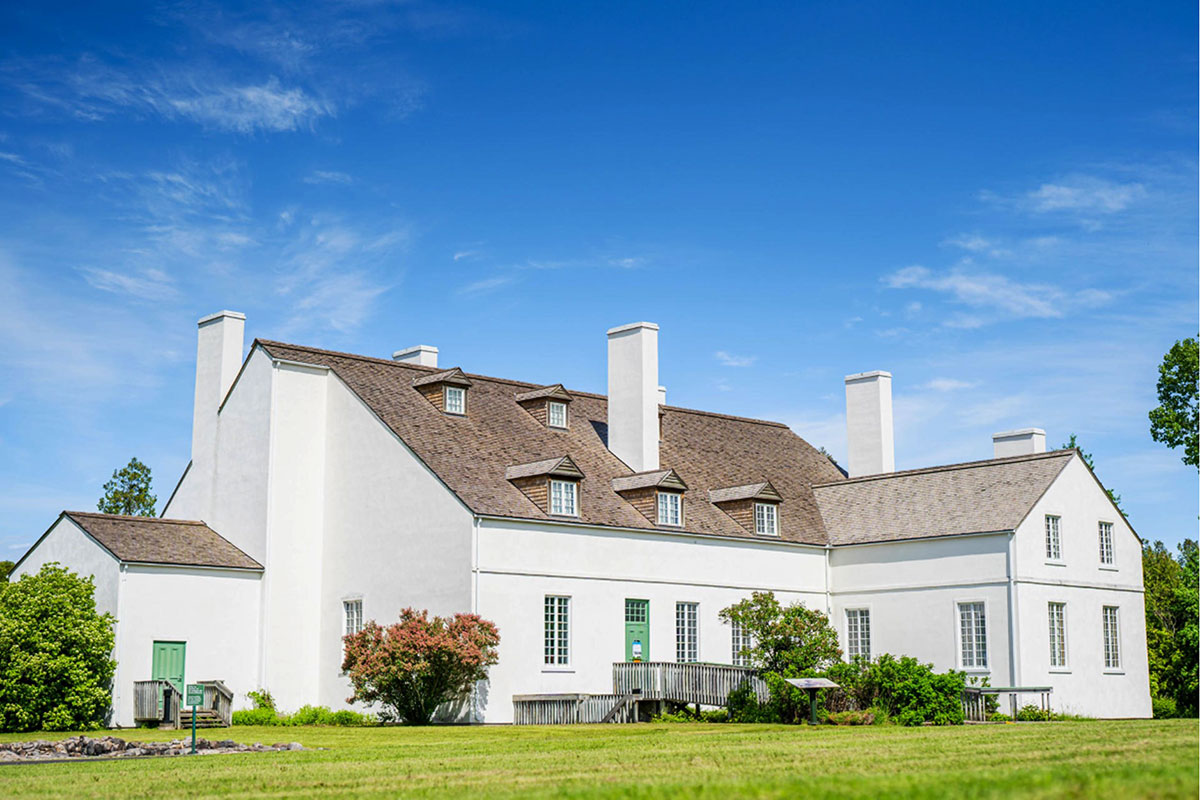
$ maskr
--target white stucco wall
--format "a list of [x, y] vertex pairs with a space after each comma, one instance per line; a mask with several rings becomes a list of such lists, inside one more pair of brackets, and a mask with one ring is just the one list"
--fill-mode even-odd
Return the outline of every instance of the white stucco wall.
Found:
[[831, 620], [839, 632], [842, 649], [847, 647], [846, 610], [866, 608], [870, 611], [872, 658], [883, 653], [912, 656], [934, 665], [937, 670], [961, 669], [958, 603], [982, 601], [985, 605], [988, 658], [988, 668], [966, 670], [973, 675], [988, 677], [992, 685], [1006, 685], [1010, 677], [1008, 552], [1010, 535], [998, 534], [839, 547], [830, 552]]
[[119, 561], [68, 517], [60, 517], [40, 540], [26, 554], [14, 570], [10, 579], [15, 580], [24, 574], [36, 574], [46, 563], [57, 562], [64, 567], [84, 577], [93, 577], [95, 585], [95, 599], [98, 612], [117, 614], [119, 589]]
[[235, 693], [234, 708], [246, 707], [245, 692], [258, 686], [257, 626], [260, 598], [260, 573], [248, 571], [156, 566], [126, 565], [121, 576], [120, 606], [122, 619], [117, 632], [116, 658], [119, 663], [114, 688], [114, 723], [120, 726], [133, 726], [133, 681], [151, 679], [153, 641], [185, 641], [185, 681], [222, 680]]
[[[615, 531], [579, 526], [553, 525], [482, 519], [478, 534], [478, 613], [497, 624], [501, 633], [500, 662], [490, 671], [490, 681], [481, 703], [485, 722], [511, 722], [513, 694], [568, 692], [612, 692], [612, 662], [625, 660], [624, 600], [630, 598], [649, 600], [649, 660], [676, 660], [675, 603], [698, 602], [699, 660], [730, 664], [732, 652], [731, 629], [717, 618], [720, 610], [758, 591], [773, 590], [782, 603], [798, 601], [825, 610], [824, 548], [693, 536]], [[571, 663], [567, 668], [544, 665], [544, 599], [547, 594], [571, 596], [569, 632]]]
[[[1017, 614], [1020, 622], [1019, 682], [1026, 685], [1053, 685], [1055, 709], [1095, 717], [1147, 717], [1151, 715], [1149, 692], [1140, 542], [1077, 455], [1067, 466], [1016, 531]], [[1066, 603], [1067, 668], [1049, 667], [1049, 602]], [[1102, 606], [1118, 606], [1122, 664], [1119, 670], [1104, 670]], [[1045, 515], [1060, 516], [1061, 560], [1046, 558]], [[1100, 563], [1098, 522], [1113, 523], [1114, 565]]]
[[340, 674], [344, 627], [343, 600], [362, 598], [364, 620], [373, 619], [383, 625], [397, 621], [404, 607], [426, 608], [435, 616], [471, 611], [470, 557], [473, 516], [403, 444], [335, 375], [329, 379], [324, 473], [325, 483], [323, 558], [320, 595], [319, 692], [305, 701], [341, 708], [350, 693], [349, 681]]

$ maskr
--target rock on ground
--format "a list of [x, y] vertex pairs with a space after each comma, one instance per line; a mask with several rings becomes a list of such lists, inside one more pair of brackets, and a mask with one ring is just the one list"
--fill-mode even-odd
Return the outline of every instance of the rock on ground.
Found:
[[[0, 743], [0, 762], [49, 760], [71, 758], [113, 758], [149, 756], [174, 756], [190, 754], [191, 738], [173, 740], [168, 742], [143, 742], [129, 741], [113, 736], [92, 737], [81, 735], [57, 741], [42, 740]], [[250, 744], [240, 744], [228, 739], [216, 741], [198, 737], [196, 742], [197, 754], [210, 754], [304, 750], [303, 746], [296, 742], [265, 745], [260, 743]]]

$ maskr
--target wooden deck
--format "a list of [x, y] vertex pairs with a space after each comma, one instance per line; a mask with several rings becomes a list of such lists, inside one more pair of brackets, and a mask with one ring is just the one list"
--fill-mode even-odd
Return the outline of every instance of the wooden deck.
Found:
[[[134, 718], [136, 723], [155, 723], [164, 728], [190, 727], [192, 709], [183, 705], [183, 697], [172, 684], [164, 680], [134, 681]], [[204, 687], [204, 703], [196, 709], [197, 727], [226, 727], [231, 725], [233, 692], [220, 680], [197, 681]]]
[[636, 705], [630, 701], [630, 696], [611, 694], [545, 694], [541, 695], [513, 695], [514, 714], [513, 725], [528, 725], [576, 724], [610, 722], [623, 723], [636, 721]]

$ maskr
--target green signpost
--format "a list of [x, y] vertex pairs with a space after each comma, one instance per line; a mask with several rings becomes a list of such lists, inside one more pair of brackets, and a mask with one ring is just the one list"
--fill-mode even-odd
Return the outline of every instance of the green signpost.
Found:
[[191, 718], [192, 735], [191, 754], [196, 754], [196, 726], [197, 708], [203, 704], [204, 700], [204, 686], [200, 684], [187, 684], [185, 702], [192, 709]]

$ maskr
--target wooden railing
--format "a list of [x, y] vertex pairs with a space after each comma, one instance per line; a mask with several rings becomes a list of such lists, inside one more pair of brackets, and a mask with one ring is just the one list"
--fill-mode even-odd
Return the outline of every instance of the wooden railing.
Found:
[[164, 726], [178, 728], [182, 698], [181, 694], [170, 682], [163, 680], [134, 681], [134, 722], [156, 722]]
[[232, 720], [232, 710], [233, 692], [226, 687], [220, 679], [210, 681], [198, 681], [200, 685], [204, 686], [204, 702], [202, 708], [216, 712], [224, 725], [229, 726]]
[[680, 703], [722, 706], [726, 704], [730, 693], [747, 683], [761, 702], [768, 700], [770, 695], [765, 682], [750, 668], [708, 663], [644, 662], [619, 662], [613, 664], [613, 689], [616, 694], [623, 695], [640, 690], [640, 700], [662, 700]]
[[514, 725], [578, 724], [608, 722], [623, 723], [636, 721], [636, 704], [629, 702], [628, 696], [615, 694], [546, 694], [542, 695], [513, 695]]

